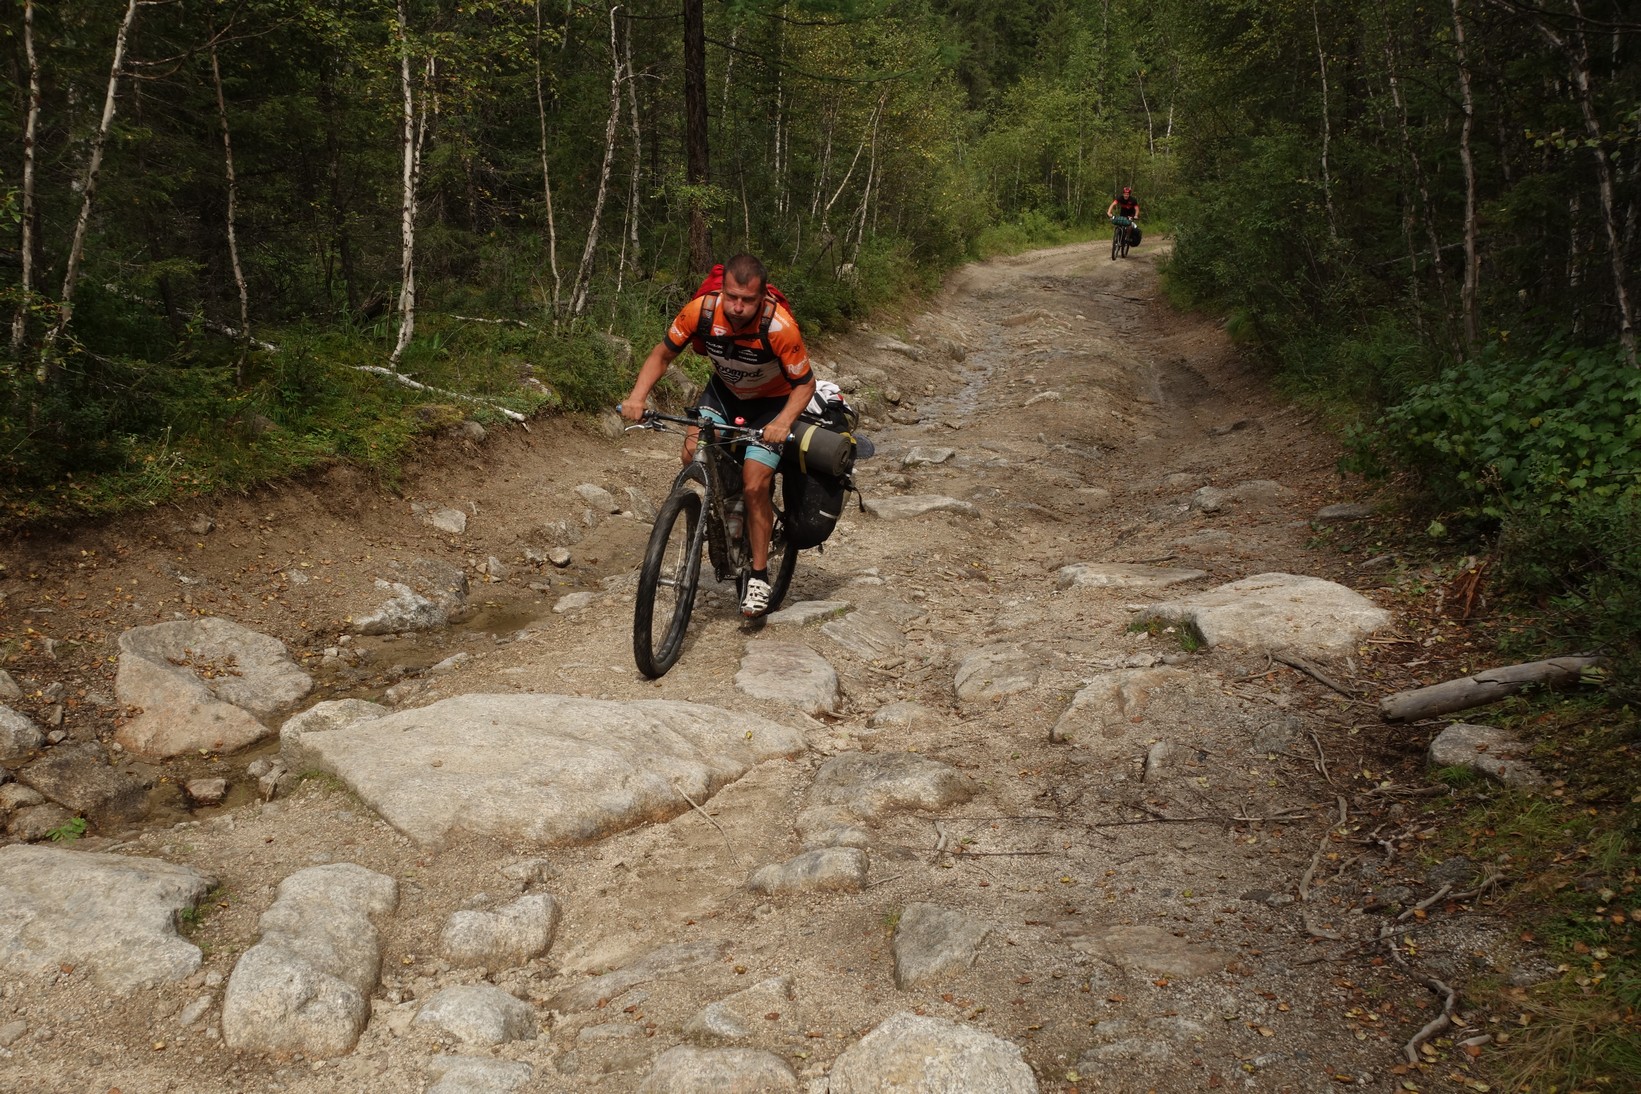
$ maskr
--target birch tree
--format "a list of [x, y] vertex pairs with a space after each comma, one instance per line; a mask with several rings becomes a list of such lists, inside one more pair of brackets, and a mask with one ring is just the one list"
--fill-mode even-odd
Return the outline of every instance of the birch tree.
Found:
[[36, 146], [41, 100], [39, 63], [35, 50], [33, 31], [34, 0], [24, 0], [23, 23], [23, 38], [28, 77], [28, 85], [21, 188], [21, 269], [20, 298], [12, 326], [11, 341], [14, 354], [20, 355], [26, 340], [28, 318], [33, 302], [33, 276], [35, 204], [34, 186]]
[[239, 328], [237, 332], [240, 350], [237, 366], [238, 379], [243, 383], [245, 358], [251, 343], [251, 333], [248, 289], [240, 259], [236, 231], [238, 190], [228, 115], [216, 45], [216, 35], [213, 28], [209, 44], [209, 57], [223, 147], [226, 188], [226, 237], [232, 271], [239, 300]]
[[604, 137], [604, 152], [595, 199], [571, 300], [571, 315], [578, 316], [586, 311], [594, 258], [598, 244], [602, 214], [607, 197], [615, 152], [622, 102], [623, 65], [617, 39], [617, 14], [621, 9], [618, 4], [609, 9], [611, 70], [609, 109]]
[[57, 341], [71, 323], [73, 315], [73, 296], [76, 287], [105, 147], [115, 114], [121, 76], [125, 67], [127, 44], [141, 0], [129, 0], [117, 34], [103, 108], [80, 187], [82, 197], [58, 301], [56, 321], [48, 333], [36, 374], [37, 383], [46, 384], [56, 366]]
[[396, 26], [401, 78], [402, 112], [401, 283], [398, 308], [400, 321], [395, 347], [390, 356], [390, 364], [396, 368], [413, 337], [416, 313], [415, 267], [414, 263], [418, 181], [421, 145], [417, 124], [412, 79], [406, 0], [396, 0]]

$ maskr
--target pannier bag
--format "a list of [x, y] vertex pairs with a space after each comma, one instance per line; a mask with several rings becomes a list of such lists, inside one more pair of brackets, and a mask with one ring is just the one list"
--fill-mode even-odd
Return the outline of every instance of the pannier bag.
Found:
[[1129, 234], [1129, 243], [1131, 247], [1137, 246], [1141, 243], [1142, 235], [1142, 229], [1136, 224], [1131, 226]]
[[818, 547], [832, 534], [844, 510], [847, 492], [853, 487], [847, 475], [792, 474], [784, 476], [783, 493], [786, 531], [790, 548], [802, 550]]

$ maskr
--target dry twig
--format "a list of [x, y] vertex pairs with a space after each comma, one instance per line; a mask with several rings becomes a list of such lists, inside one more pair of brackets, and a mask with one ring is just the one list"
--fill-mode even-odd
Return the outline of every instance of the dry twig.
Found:
[[672, 786], [693, 808], [697, 812], [719, 831], [725, 840], [727, 848], [738, 866], [742, 866], [742, 861], [727, 833], [711, 815], [707, 813], [701, 805], [694, 801], [674, 780]]

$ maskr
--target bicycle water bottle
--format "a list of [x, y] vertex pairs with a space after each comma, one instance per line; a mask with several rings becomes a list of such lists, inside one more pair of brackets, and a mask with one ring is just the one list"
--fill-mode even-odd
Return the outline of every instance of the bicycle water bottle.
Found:
[[744, 524], [744, 500], [741, 495], [737, 495], [727, 503], [724, 525], [727, 538], [730, 544], [738, 543], [742, 536]]

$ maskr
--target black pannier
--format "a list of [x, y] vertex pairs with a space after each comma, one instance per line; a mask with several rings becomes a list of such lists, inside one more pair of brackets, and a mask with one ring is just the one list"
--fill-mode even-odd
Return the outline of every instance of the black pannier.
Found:
[[843, 513], [847, 494], [854, 487], [848, 476], [810, 473], [790, 469], [785, 472], [782, 489], [788, 545], [795, 549], [809, 549], [819, 546], [831, 535]]
[[1138, 224], [1131, 226], [1129, 233], [1129, 243], [1131, 247], [1135, 247], [1141, 244], [1142, 232]]

